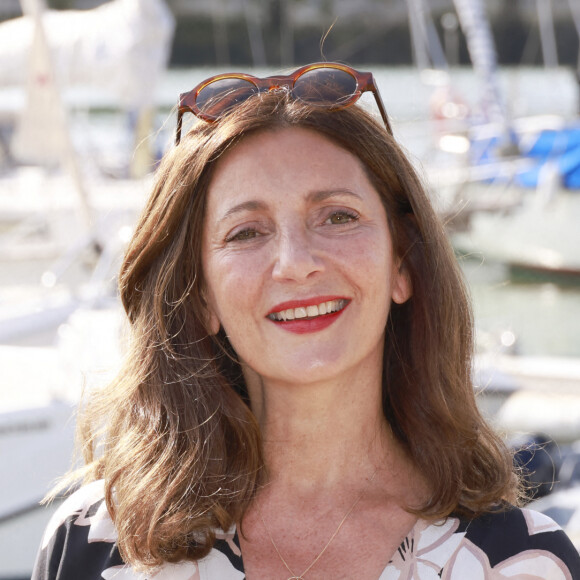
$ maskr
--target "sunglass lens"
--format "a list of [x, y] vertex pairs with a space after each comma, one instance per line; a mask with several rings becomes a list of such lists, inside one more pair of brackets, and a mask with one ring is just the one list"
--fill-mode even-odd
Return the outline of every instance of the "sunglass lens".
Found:
[[225, 79], [217, 80], [207, 85], [200, 90], [196, 98], [196, 105], [202, 114], [211, 119], [215, 119], [236, 105], [244, 101], [254, 94], [258, 93], [258, 88], [252, 83], [246, 80], [239, 78], [227, 78]]
[[357, 81], [352, 75], [345, 71], [338, 69], [328, 67], [315, 69], [308, 71], [299, 77], [296, 81], [292, 92], [295, 97], [312, 105], [317, 105], [330, 107], [335, 106], [340, 107], [344, 102], [348, 102], [352, 96], [356, 93], [357, 87]]

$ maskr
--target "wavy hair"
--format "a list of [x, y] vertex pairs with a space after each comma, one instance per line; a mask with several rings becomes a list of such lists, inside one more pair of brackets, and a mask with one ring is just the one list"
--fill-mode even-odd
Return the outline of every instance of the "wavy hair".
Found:
[[410, 161], [393, 138], [372, 117], [357, 106], [334, 112], [313, 108], [278, 94], [253, 97], [216, 123], [197, 122], [179, 145], [168, 153], [158, 169], [155, 185], [127, 250], [120, 273], [120, 293], [131, 327], [131, 348], [122, 372], [108, 388], [90, 394], [80, 413], [79, 432], [85, 459], [85, 481], [104, 477], [107, 505], [117, 527], [119, 548], [125, 560], [138, 568], [150, 568], [162, 563], [204, 557], [212, 547], [217, 529], [226, 530], [240, 520], [265, 476], [260, 431], [251, 410], [239, 365], [224, 333], [211, 337], [207, 324], [201, 256], [201, 241], [206, 199], [213, 171], [223, 153], [250, 134], [296, 126], [316, 131], [359, 158], [385, 206], [396, 255], [411, 280], [413, 295], [404, 305], [391, 305], [384, 350], [383, 393], [384, 414], [400, 442], [432, 488], [427, 502], [413, 511], [426, 518], [439, 518], [454, 513], [478, 514], [516, 500], [517, 488], [510, 453], [478, 413], [471, 380], [473, 341], [471, 309], [464, 282], [443, 228]]

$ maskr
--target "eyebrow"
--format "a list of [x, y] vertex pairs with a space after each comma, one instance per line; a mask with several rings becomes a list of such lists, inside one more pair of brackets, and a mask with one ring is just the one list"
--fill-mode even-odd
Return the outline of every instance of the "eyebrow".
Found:
[[[324, 201], [335, 196], [345, 195], [353, 197], [357, 199], [362, 199], [361, 195], [348, 189], [333, 189], [329, 190], [316, 190], [308, 193], [306, 197], [307, 202], [315, 203]], [[217, 221], [223, 222], [235, 214], [246, 211], [259, 211], [266, 210], [268, 206], [265, 202], [257, 200], [250, 200], [236, 205], [228, 209], [222, 217]]]
[[261, 201], [254, 200], [250, 200], [245, 202], [238, 204], [228, 209], [222, 217], [217, 221], [222, 222], [226, 220], [233, 215], [245, 211], [251, 211], [264, 210], [267, 208], [267, 204]]
[[310, 192], [307, 196], [307, 200], [313, 202], [317, 202], [324, 201], [329, 198], [336, 196], [345, 195], [354, 197], [358, 199], [362, 199], [361, 195], [349, 189], [333, 189], [329, 190], [323, 190]]

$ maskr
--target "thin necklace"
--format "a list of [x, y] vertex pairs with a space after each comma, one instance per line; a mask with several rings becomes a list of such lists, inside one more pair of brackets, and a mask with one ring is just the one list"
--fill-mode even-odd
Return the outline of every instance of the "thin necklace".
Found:
[[356, 506], [365, 494], [368, 488], [379, 470], [377, 468], [363, 490], [348, 510], [344, 516], [336, 529], [324, 547], [305, 570], [300, 575], [296, 575], [292, 570], [282, 555], [277, 546], [265, 521], [260, 508], [258, 504], [257, 507], [262, 523], [269, 537], [271, 543], [281, 561], [284, 565], [291, 575], [287, 580], [304, 580], [304, 577], [319, 560], [325, 552], [337, 535], [345, 522]]

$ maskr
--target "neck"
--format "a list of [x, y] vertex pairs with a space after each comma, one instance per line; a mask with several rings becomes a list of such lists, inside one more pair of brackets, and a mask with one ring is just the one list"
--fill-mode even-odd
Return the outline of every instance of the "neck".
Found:
[[308, 495], [314, 490], [318, 493], [334, 489], [358, 486], [373, 475], [377, 468], [387, 468], [398, 449], [382, 411], [380, 372], [370, 380], [348, 380], [303, 385], [274, 383], [257, 377], [247, 377], [253, 410], [261, 426], [266, 464], [270, 482], [299, 494]]

